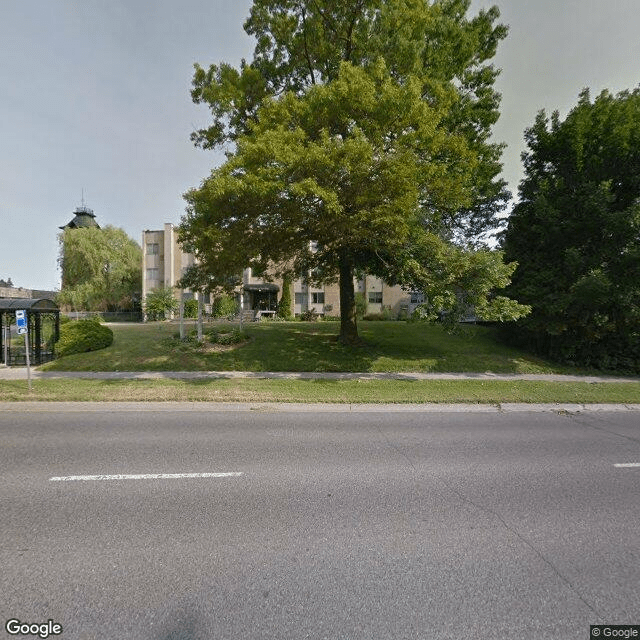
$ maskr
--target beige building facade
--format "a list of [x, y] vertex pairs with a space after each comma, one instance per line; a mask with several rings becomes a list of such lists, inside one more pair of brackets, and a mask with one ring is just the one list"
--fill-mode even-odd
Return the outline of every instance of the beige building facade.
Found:
[[[159, 230], [145, 230], [142, 234], [143, 262], [142, 271], [142, 289], [143, 301], [149, 292], [160, 287], [172, 287], [177, 298], [187, 299], [194, 297], [194, 291], [178, 289], [177, 283], [186, 269], [195, 263], [195, 256], [182, 251], [177, 238], [177, 231], [173, 224], [167, 223]], [[363, 296], [367, 304], [367, 313], [388, 313], [391, 318], [401, 317], [412, 312], [424, 299], [421, 293], [407, 291], [398, 286], [390, 286], [380, 279], [368, 275], [354, 281], [355, 292]], [[242, 308], [245, 316], [258, 319], [275, 315], [282, 290], [282, 280], [276, 279], [270, 282], [254, 276], [249, 268], [243, 271], [242, 284], [236, 291], [237, 300], [242, 294]], [[313, 309], [319, 316], [340, 316], [340, 300], [338, 283], [313, 286], [301, 277], [292, 282], [291, 312], [297, 316]], [[205, 299], [205, 311], [210, 312], [212, 300]]]

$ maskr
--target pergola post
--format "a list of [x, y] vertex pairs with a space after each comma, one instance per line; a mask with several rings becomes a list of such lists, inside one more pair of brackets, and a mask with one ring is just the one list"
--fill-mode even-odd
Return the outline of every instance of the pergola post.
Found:
[[34, 357], [35, 364], [41, 364], [41, 313], [34, 313], [35, 335], [35, 359]]
[[0, 358], [2, 358], [2, 362], [6, 365], [6, 357], [5, 338], [4, 315], [5, 315], [3, 311], [0, 311]]

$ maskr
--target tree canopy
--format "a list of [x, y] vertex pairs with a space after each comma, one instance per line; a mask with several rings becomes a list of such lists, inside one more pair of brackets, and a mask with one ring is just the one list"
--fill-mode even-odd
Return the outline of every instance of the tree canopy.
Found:
[[520, 200], [510, 217], [504, 243], [507, 258], [519, 261], [508, 293], [533, 306], [532, 316], [519, 322], [517, 331], [521, 338], [541, 352], [563, 360], [606, 368], [640, 369], [640, 89], [614, 95], [604, 90], [593, 102], [586, 89], [563, 122], [555, 111], [550, 118], [543, 112], [539, 113], [533, 126], [526, 133], [528, 151], [523, 155], [525, 175], [520, 187]]
[[506, 31], [495, 7], [467, 19], [470, 0], [358, 0], [347, 4], [315, 0], [255, 0], [244, 29], [258, 40], [252, 62], [235, 69], [226, 63], [206, 69], [196, 66], [192, 98], [210, 106], [213, 124], [193, 134], [195, 143], [207, 149], [231, 145], [226, 162], [186, 196], [188, 207], [180, 228], [181, 242], [198, 256], [198, 265], [184, 280], [188, 286], [231, 284], [228, 277], [250, 266], [255, 272], [297, 277], [306, 273], [312, 282], [340, 281], [341, 337], [346, 343], [357, 339], [353, 277], [358, 272], [381, 276], [386, 282], [425, 291], [433, 304], [454, 314], [460, 289], [488, 317], [517, 317], [527, 310], [506, 298], [488, 299], [492, 287], [505, 285], [514, 266], [504, 265], [501, 253], [470, 247], [497, 225], [496, 214], [509, 196], [499, 176], [501, 145], [490, 142], [491, 127], [498, 118], [499, 96], [493, 87], [498, 71], [489, 63]]
[[59, 263], [62, 273], [62, 284], [58, 299], [59, 303], [77, 310], [98, 310], [103, 311], [132, 310], [140, 306], [142, 254], [138, 244], [128, 236], [124, 230], [109, 225], [104, 228], [67, 228], [59, 235], [60, 247]]

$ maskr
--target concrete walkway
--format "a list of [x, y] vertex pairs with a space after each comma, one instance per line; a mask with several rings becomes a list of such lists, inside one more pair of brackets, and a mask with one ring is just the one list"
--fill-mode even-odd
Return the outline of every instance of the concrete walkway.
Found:
[[[33, 379], [71, 378], [92, 379], [224, 379], [247, 378], [278, 379], [321, 379], [344, 380], [356, 379], [387, 380], [495, 380], [511, 381], [516, 380], [538, 381], [608, 383], [640, 382], [640, 377], [587, 376], [550, 374], [497, 374], [488, 372], [482, 373], [429, 373], [407, 372], [389, 373], [353, 372], [258, 372], [236, 371], [158, 371], [136, 372], [123, 371], [105, 372], [88, 372], [40, 371], [33, 367], [31, 373]], [[8, 367], [0, 366], [0, 380], [26, 379], [27, 375], [26, 367]]]

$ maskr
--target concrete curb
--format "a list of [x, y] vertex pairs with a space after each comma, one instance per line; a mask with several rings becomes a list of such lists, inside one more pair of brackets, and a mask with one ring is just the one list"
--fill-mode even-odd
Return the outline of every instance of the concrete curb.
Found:
[[572, 414], [583, 413], [628, 412], [640, 412], [640, 404], [601, 404], [539, 403], [463, 404], [403, 404], [303, 403], [249, 403], [215, 402], [49, 402], [23, 401], [25, 402], [0, 402], [0, 412], [48, 412], [52, 411], [97, 413], [170, 411], [177, 412], [223, 412], [290, 413], [295, 412], [374, 413], [393, 412], [416, 413], [516, 413], [528, 412], [539, 413], [547, 412]]

